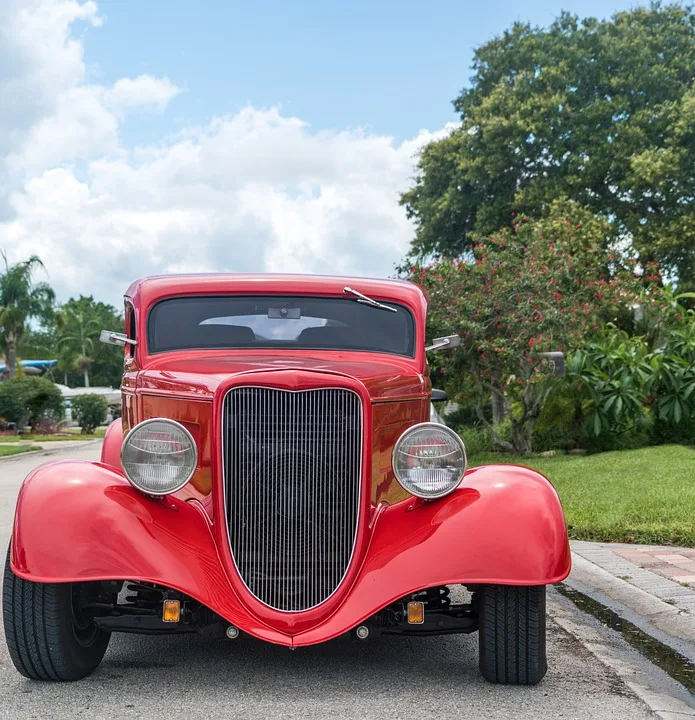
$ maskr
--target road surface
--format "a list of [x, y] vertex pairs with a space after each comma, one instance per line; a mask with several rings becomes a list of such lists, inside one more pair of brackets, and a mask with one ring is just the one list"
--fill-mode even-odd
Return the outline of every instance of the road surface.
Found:
[[[350, 638], [294, 651], [244, 638], [234, 641], [215, 641], [194, 636], [166, 637], [115, 635], [100, 669], [90, 678], [71, 684], [31, 683], [17, 674], [7, 654], [3, 633], [0, 640], [0, 718], [44, 718], [181, 718], [331, 718], [335, 720], [358, 718], [498, 718], [640, 720], [656, 716], [621, 678], [616, 668], [666, 693], [671, 689], [669, 680], [610, 633], [553, 591], [549, 599], [550, 612], [548, 642], [550, 670], [541, 685], [527, 689], [486, 684], [477, 673], [477, 635], [433, 638], [384, 637], [362, 642]], [[97, 459], [99, 451], [98, 443], [76, 448], [58, 448], [52, 456], [33, 455], [0, 461], [0, 547], [9, 542], [16, 493], [23, 478], [36, 464], [60, 458]], [[600, 661], [576, 636], [587, 631], [615, 656], [615, 668]], [[581, 633], [569, 633], [557, 623], [583, 628]]]

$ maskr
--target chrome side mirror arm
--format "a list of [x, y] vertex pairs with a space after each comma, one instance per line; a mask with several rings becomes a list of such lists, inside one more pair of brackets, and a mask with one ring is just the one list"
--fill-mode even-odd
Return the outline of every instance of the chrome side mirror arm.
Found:
[[433, 339], [431, 345], [425, 347], [426, 351], [457, 348], [460, 344], [460, 337], [457, 335], [453, 335]]
[[102, 343], [120, 346], [124, 346], [127, 344], [134, 346], [138, 345], [136, 341], [127, 337], [126, 333], [115, 332], [106, 330], [102, 330], [99, 338]]

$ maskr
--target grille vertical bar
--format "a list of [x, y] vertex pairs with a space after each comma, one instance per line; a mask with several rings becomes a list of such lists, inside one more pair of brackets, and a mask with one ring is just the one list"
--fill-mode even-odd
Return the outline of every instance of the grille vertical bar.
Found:
[[240, 387], [229, 390], [222, 403], [222, 438], [225, 505], [231, 551], [241, 577], [253, 595], [272, 608], [289, 612], [308, 610], [325, 601], [338, 587], [348, 569], [355, 545], [360, 502], [362, 438], [362, 406], [360, 397], [351, 390], [338, 388], [292, 391], [261, 387]]

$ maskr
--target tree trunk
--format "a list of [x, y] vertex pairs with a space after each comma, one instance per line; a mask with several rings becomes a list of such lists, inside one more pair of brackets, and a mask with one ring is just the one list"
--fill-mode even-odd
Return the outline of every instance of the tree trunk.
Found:
[[90, 361], [87, 357], [86, 352], [86, 346], [84, 340], [82, 343], [82, 362], [84, 362], [83, 372], [85, 385], [84, 384], [85, 388], [89, 388], [89, 375], [88, 373], [89, 369]]
[[511, 433], [511, 439], [515, 452], [526, 456], [532, 452], [532, 432], [534, 421], [529, 418], [524, 421], [518, 421], [512, 420]]
[[16, 374], [16, 352], [17, 338], [16, 333], [8, 330], [5, 335], [7, 353], [6, 366], [9, 378], [14, 378]]
[[492, 405], [492, 415], [493, 423], [495, 426], [504, 422], [506, 412], [504, 391], [493, 391], [491, 399]]
[[476, 404], [476, 413], [481, 423], [483, 424], [490, 434], [490, 436], [495, 444], [505, 451], [512, 452], [514, 449], [513, 445], [509, 442], [499, 437], [494, 426], [487, 420], [480, 404]]

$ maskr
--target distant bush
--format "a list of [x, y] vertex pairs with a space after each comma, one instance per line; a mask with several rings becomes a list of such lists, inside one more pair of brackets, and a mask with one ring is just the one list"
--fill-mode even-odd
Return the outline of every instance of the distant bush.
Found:
[[72, 411], [73, 419], [80, 425], [82, 434], [92, 434], [97, 427], [102, 424], [105, 420], [108, 409], [108, 404], [105, 398], [92, 394], [85, 394], [76, 396], [72, 400]]
[[0, 383], [0, 416], [10, 423], [15, 423], [19, 430], [29, 424], [33, 429], [45, 422], [55, 422], [64, 416], [64, 402], [62, 394], [57, 386], [50, 379], [35, 377], [19, 377]]
[[496, 450], [489, 432], [484, 428], [475, 428], [464, 426], [458, 426], [457, 432], [463, 440], [466, 447], [467, 455], [469, 459], [476, 455], [489, 453]]
[[548, 398], [540, 416], [532, 429], [533, 447], [536, 452], [543, 452], [551, 450], [568, 450], [580, 446], [580, 436], [583, 430], [582, 426], [576, 427], [574, 400], [565, 392], [565, 388], [561, 385], [554, 389]]
[[[485, 427], [474, 427], [463, 425], [456, 427], [457, 432], [464, 441], [469, 458], [481, 454], [485, 454], [499, 451], [500, 447], [496, 445], [490, 432]], [[497, 437], [503, 440], [509, 440], [511, 433], [511, 423], [507, 421], [503, 423], [494, 426], [495, 433]]]
[[[460, 403], [455, 411], [450, 412], [445, 415], [445, 419], [448, 425], [452, 427], [464, 426], [469, 427], [478, 427], [481, 423], [475, 405], [465, 404]], [[481, 409], [484, 417], [488, 422], [492, 423], [493, 421], [491, 405], [488, 403], [483, 405]]]
[[695, 445], [695, 421], [672, 423], [657, 419], [649, 429], [649, 436], [650, 444], [655, 445], [676, 443], [690, 445]]

